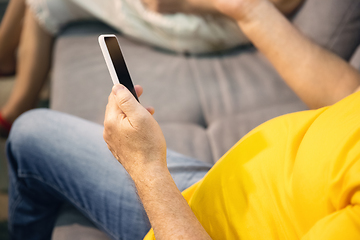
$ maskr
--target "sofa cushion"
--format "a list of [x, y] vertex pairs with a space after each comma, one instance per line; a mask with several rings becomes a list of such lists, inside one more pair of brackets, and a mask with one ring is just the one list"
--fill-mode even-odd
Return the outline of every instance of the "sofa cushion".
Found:
[[166, 141], [167, 147], [176, 151], [183, 154], [205, 162], [213, 164], [214, 160], [206, 129], [196, 124], [175, 122], [160, 122], [160, 126], [164, 134]]
[[55, 224], [56, 226], [53, 231], [52, 236], [52, 240], [67, 240], [71, 239], [82, 240], [109, 240], [110, 238], [104, 233], [98, 229], [96, 227], [92, 222], [79, 211], [69, 204], [65, 203], [59, 211], [59, 215], [57, 219]]
[[[155, 117], [162, 125], [168, 145], [172, 149], [186, 155], [197, 158], [206, 162], [214, 162], [211, 148], [216, 147], [210, 145], [204, 129], [219, 119], [230, 117], [242, 112], [248, 112], [255, 109], [261, 109], [288, 102], [298, 102], [302, 107], [294, 110], [306, 109], [306, 107], [281, 79], [263, 56], [253, 48], [240, 48], [233, 51], [215, 55], [193, 56], [178, 55], [160, 51], [119, 36], [120, 41], [127, 63], [129, 70], [134, 82], [143, 86], [145, 91], [140, 100], [142, 104], [146, 106], [150, 105], [155, 107]], [[51, 108], [87, 119], [102, 124], [108, 96], [113, 85], [97, 42], [97, 35], [113, 30], [106, 27], [100, 29], [98, 24], [92, 29], [91, 24], [79, 24], [68, 28], [58, 40], [56, 44], [52, 77], [52, 85]], [[72, 32], [78, 27], [82, 30], [82, 35], [73, 34], [69, 36], [67, 31]], [[223, 149], [230, 146], [219, 141], [219, 148]], [[85, 33], [88, 27], [89, 34]]]
[[109, 240], [112, 238], [110, 238], [104, 233], [95, 227], [89, 227], [80, 225], [76, 223], [72, 224], [70, 224], [62, 226], [57, 226], [54, 230], [52, 236], [52, 240]]
[[274, 118], [278, 116], [292, 112], [299, 111], [304, 109], [303, 103], [298, 101], [294, 101], [269, 107], [260, 108], [247, 111], [240, 113], [230, 118], [226, 117], [219, 119], [210, 125], [207, 131], [212, 152], [215, 162], [219, 159], [233, 146], [244, 136], [250, 131], [256, 127], [270, 119]]
[[[276, 72], [264, 56], [252, 47], [241, 48], [229, 53], [203, 57], [193, 57], [189, 59], [193, 78], [196, 84], [201, 106], [207, 126], [211, 126], [211, 124], [219, 119], [230, 118], [240, 113], [245, 113], [253, 110], [266, 108], [289, 102], [297, 102], [302, 103], [295, 93], [290, 89]], [[295, 110], [303, 110], [307, 108], [303, 103], [301, 108]]]
[[[145, 91], [140, 101], [145, 105], [152, 105], [156, 108], [155, 118], [162, 123], [177, 123], [192, 124], [207, 128], [220, 119], [227, 118], [254, 110], [275, 107], [284, 103], [297, 103], [298, 108], [293, 110], [301, 110], [306, 108], [292, 91], [288, 88], [269, 63], [255, 48], [240, 48], [230, 52], [203, 56], [184, 56], [155, 50], [148, 46], [120, 37], [122, 47], [130, 72], [135, 83], [143, 86]], [[104, 33], [112, 33], [114, 30], [99, 23], [83, 23], [69, 26], [57, 41], [55, 47], [51, 104], [53, 109], [69, 113], [102, 124], [108, 95], [112, 86], [110, 77], [97, 42], [97, 35]], [[307, 0], [293, 19], [294, 23], [298, 28], [315, 41], [331, 49], [345, 58], [349, 58], [359, 42], [359, 11], [353, 11], [359, 7], [359, 0], [334, 1]], [[178, 141], [180, 147], [176, 145], [177, 135], [167, 134], [167, 141], [171, 142], [172, 148], [176, 151], [194, 156], [192, 152], [184, 149], [182, 141]], [[192, 146], [191, 149], [201, 149], [202, 147]], [[201, 154], [203, 160], [209, 157]], [[229, 146], [226, 144], [219, 149]], [[258, 122], [256, 118], [251, 121]], [[190, 135], [185, 139], [191, 139]]]

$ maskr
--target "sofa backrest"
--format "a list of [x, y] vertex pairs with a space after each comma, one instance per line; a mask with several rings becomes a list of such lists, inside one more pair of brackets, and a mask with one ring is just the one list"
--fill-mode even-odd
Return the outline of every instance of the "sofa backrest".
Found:
[[305, 0], [303, 5], [293, 19], [293, 23], [307, 36], [317, 43], [334, 52], [346, 60], [350, 60], [353, 54], [360, 42], [360, 0]]
[[[143, 86], [145, 91], [141, 99], [142, 104], [154, 106], [156, 110], [155, 117], [160, 123], [170, 149], [207, 162], [215, 162], [244, 135], [259, 124], [279, 115], [306, 109], [306, 107], [285, 83], [266, 59], [254, 48], [240, 48], [231, 52], [200, 57], [176, 55], [155, 50], [145, 45], [120, 37], [123, 51], [134, 82]], [[77, 24], [61, 34], [56, 43], [53, 65], [51, 107], [56, 110], [69, 113], [102, 124], [108, 95], [111, 90], [111, 83], [107, 69], [97, 43], [97, 34], [114, 32], [107, 27], [91, 24], [86, 26]], [[331, 50], [345, 59], [350, 60], [360, 41], [360, 0], [307, 0], [292, 20], [298, 28], [315, 42]], [[360, 68], [360, 49], [351, 62]]]

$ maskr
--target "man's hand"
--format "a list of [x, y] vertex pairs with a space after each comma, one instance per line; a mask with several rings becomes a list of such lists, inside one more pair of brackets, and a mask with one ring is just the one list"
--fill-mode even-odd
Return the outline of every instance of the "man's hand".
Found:
[[[158, 124], [152, 116], [154, 109], [152, 108], [145, 109], [123, 85], [115, 85], [109, 98], [105, 116], [103, 137], [112, 153], [123, 166], [134, 180], [141, 176], [145, 171], [154, 170], [160, 167], [166, 167], [166, 145], [164, 137]], [[142, 88], [139, 86], [134, 86], [138, 96], [142, 94]]]
[[[183, 239], [210, 240], [209, 236], [193, 213], [178, 189], [167, 168], [166, 161], [166, 143], [160, 127], [152, 116], [155, 111], [151, 108], [145, 109], [136, 100], [130, 92], [122, 85], [115, 85], [110, 95], [105, 117], [104, 127], [104, 138], [113, 154], [126, 170], [134, 181], [140, 198], [143, 204], [155, 233], [157, 239]], [[141, 86], [135, 86], [136, 93], [139, 97], [142, 92]]]

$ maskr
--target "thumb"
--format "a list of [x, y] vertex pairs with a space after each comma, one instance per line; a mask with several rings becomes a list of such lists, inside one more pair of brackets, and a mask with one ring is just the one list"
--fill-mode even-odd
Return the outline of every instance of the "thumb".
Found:
[[117, 101], [117, 104], [121, 111], [123, 111], [125, 115], [130, 116], [135, 113], [138, 109], [140, 104], [139, 103], [132, 94], [124, 85], [118, 84], [111, 88], [113, 92]]

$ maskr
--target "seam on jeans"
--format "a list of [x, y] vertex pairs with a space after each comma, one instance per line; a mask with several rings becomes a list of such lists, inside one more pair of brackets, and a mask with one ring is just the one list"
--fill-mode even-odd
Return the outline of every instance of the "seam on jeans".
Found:
[[[13, 218], [16, 207], [21, 203], [22, 199], [20, 195], [21, 194], [19, 194], [16, 199], [14, 203], [12, 208], [10, 209], [9, 214], [9, 223], [12, 223], [11, 222], [12, 218]], [[12, 226], [13, 225], [9, 224], [8, 227], [9, 231], [12, 232]], [[17, 183], [15, 188], [18, 189], [18, 185]]]
[[[353, 12], [357, 9], [352, 7], [352, 6], [357, 3], [354, 1], [352, 1], [352, 5], [351, 3], [348, 8], [345, 12], [343, 20], [338, 25], [330, 38], [328, 44], [329, 44], [329, 48], [332, 49], [336, 43], [344, 29], [346, 24], [353, 15]], [[350, 14], [347, 14], [348, 13]]]
[[18, 174], [18, 176], [21, 178], [32, 178], [41, 182], [49, 186], [58, 192], [62, 195], [64, 195], [68, 200], [69, 201], [78, 208], [80, 209], [88, 215], [87, 217], [95, 223], [99, 225], [104, 230], [112, 237], [116, 239], [120, 239], [120, 236], [116, 236], [112, 233], [98, 221], [92, 217], [91, 216], [90, 212], [85, 209], [79, 204], [74, 200], [66, 194], [61, 191], [55, 186], [45, 181], [40, 177], [37, 175], [22, 173], [19, 169]]

